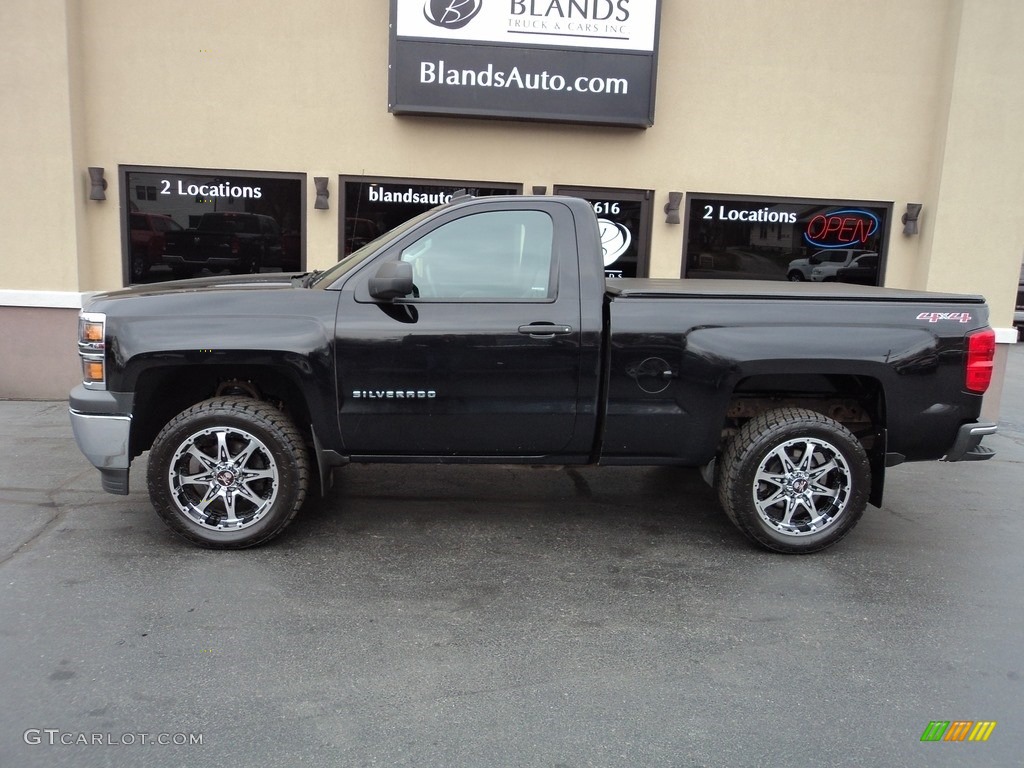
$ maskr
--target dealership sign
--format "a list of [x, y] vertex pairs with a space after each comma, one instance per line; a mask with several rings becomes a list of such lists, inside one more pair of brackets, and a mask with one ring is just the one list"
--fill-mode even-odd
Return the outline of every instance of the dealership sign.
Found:
[[660, 0], [391, 0], [391, 35], [389, 77], [389, 109], [392, 113], [484, 117], [649, 127], [653, 122]]

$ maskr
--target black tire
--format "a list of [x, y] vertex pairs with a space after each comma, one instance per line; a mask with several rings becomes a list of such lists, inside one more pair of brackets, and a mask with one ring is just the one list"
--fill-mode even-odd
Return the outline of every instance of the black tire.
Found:
[[256, 253], [251, 253], [239, 259], [237, 266], [229, 268], [228, 273], [235, 275], [255, 274], [260, 272], [262, 258]]
[[202, 402], [180, 413], [163, 428], [151, 447], [147, 476], [150, 497], [156, 511], [171, 530], [198, 546], [221, 549], [239, 549], [262, 544], [277, 536], [290, 523], [304, 502], [310, 481], [309, 457], [301, 433], [284, 413], [269, 404], [247, 397], [221, 397]]
[[235, 266], [228, 268], [228, 273], [232, 275], [237, 275], [256, 274], [261, 270], [256, 256], [249, 256], [237, 262], [239, 263]]
[[841, 424], [815, 411], [789, 407], [765, 412], [746, 423], [733, 438], [722, 455], [717, 480], [720, 503], [732, 522], [745, 534], [764, 548], [778, 552], [797, 554], [816, 552], [837, 543], [856, 525], [865, 510], [871, 483], [871, 470], [866, 452], [854, 435]]
[[140, 282], [149, 271], [149, 266], [147, 263], [145, 254], [137, 249], [132, 252], [130, 261], [132, 282]]
[[791, 270], [787, 275], [787, 279], [792, 282], [801, 282], [805, 280], [804, 274], [797, 270]]

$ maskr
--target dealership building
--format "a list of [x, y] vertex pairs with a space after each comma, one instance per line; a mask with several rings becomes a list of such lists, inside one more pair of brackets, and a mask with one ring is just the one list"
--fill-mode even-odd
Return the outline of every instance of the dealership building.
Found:
[[[600, 222], [607, 278], [666, 277], [810, 281], [857, 273], [859, 283], [985, 295], [1003, 360], [1017, 334], [1011, 325], [1024, 242], [1024, 4], [1011, 0], [356, 0], [346, 2], [245, 0], [38, 0], [0, 3], [0, 90], [6, 113], [1, 125], [0, 317], [3, 323], [0, 398], [62, 398], [80, 377], [75, 343], [77, 314], [86, 293], [209, 273], [175, 261], [166, 249], [170, 234], [227, 222], [261, 243], [260, 256], [238, 265], [240, 271], [321, 270], [400, 222], [465, 190], [472, 194], [568, 194], [591, 201]], [[998, 406], [998, 384], [985, 407]]]

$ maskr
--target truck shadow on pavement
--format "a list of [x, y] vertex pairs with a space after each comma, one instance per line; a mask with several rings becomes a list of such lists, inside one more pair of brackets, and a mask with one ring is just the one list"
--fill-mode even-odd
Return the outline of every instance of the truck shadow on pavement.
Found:
[[301, 539], [346, 536], [398, 536], [409, 529], [440, 532], [458, 538], [460, 529], [468, 535], [514, 535], [523, 531], [546, 531], [553, 536], [568, 531], [581, 537], [677, 537], [714, 546], [749, 548], [721, 511], [713, 490], [704, 483], [697, 471], [672, 467], [571, 467], [537, 468], [512, 466], [390, 465], [352, 465], [338, 473], [334, 486], [324, 498], [311, 497], [283, 537], [296, 546]]

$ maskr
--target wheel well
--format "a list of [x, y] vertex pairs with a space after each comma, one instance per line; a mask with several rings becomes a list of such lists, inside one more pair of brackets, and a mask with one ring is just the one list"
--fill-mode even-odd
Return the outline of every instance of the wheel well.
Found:
[[751, 376], [740, 381], [735, 388], [727, 409], [722, 431], [722, 446], [726, 443], [744, 423], [766, 411], [787, 406], [801, 407], [818, 412], [844, 425], [862, 442], [869, 453], [876, 447], [876, 439], [885, 425], [885, 404], [883, 387], [876, 379], [855, 375], [836, 375], [772, 374]]
[[309, 408], [302, 392], [296, 384], [274, 368], [242, 365], [220, 366], [197, 366], [154, 368], [142, 373], [136, 383], [131, 445], [132, 456], [137, 456], [150, 448], [156, 435], [172, 418], [194, 404], [219, 395], [243, 395], [271, 403], [290, 416], [307, 441], [311, 443]]

